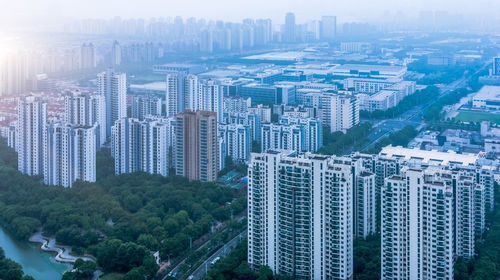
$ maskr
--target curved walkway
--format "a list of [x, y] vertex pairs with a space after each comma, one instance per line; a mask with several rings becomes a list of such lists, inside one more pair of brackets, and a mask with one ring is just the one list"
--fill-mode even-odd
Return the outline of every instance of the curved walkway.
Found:
[[80, 257], [70, 255], [72, 250], [70, 246], [57, 245], [55, 238], [51, 237], [48, 238], [43, 236], [41, 231], [37, 231], [36, 233], [32, 235], [29, 239], [30, 242], [41, 243], [41, 250], [48, 252], [56, 252], [55, 260], [59, 262], [66, 263], [73, 263], [79, 258], [83, 259], [85, 261], [95, 261], [95, 259], [89, 256], [80, 256]]

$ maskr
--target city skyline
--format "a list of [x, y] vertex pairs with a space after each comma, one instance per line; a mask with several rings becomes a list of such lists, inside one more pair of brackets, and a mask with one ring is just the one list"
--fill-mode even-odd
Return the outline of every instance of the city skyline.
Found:
[[[238, 22], [246, 18], [271, 18], [274, 22], [281, 24], [285, 23], [285, 12], [295, 13], [298, 23], [315, 20], [325, 15], [335, 15], [339, 17], [341, 22], [355, 21], [359, 22], [382, 21], [387, 20], [388, 15], [396, 16], [399, 14], [417, 18], [420, 11], [446, 11], [452, 14], [475, 15], [494, 15], [495, 9], [500, 9], [500, 2], [491, 0], [483, 0], [479, 3], [466, 0], [455, 1], [449, 0], [434, 1], [428, 0], [417, 1], [405, 0], [386, 0], [382, 3], [365, 0], [354, 0], [347, 3], [325, 3], [319, 0], [308, 1], [306, 6], [302, 1], [296, 0], [288, 1], [286, 8], [278, 2], [268, 2], [263, 0], [251, 1], [230, 1], [220, 0], [212, 1], [208, 4], [204, 1], [192, 0], [175, 3], [153, 0], [142, 1], [140, 6], [115, 0], [102, 3], [96, 0], [92, 0], [84, 2], [52, 0], [41, 2], [35, 2], [24, 0], [8, 3], [1, 13], [0, 26], [9, 27], [16, 25], [30, 25], [32, 28], [34, 23], [42, 23], [49, 26], [59, 25], [73, 20], [86, 19], [112, 19], [119, 16], [123, 19], [140, 18], [162, 18], [180, 16], [186, 19], [190, 17]], [[486, 11], [480, 7], [489, 6]], [[100, 9], [94, 9], [98, 5]], [[165, 10], [159, 8], [165, 6]], [[112, 14], [106, 12], [112, 10]]]
[[[346, 280], [361, 279], [406, 280], [500, 279], [500, 28], [500, 0], [455, 0], [247, 1], [93, 0], [21, 0], [3, 5], [0, 14], [0, 249], [0, 279], [19, 280], [161, 279], [218, 280]], [[49, 257], [39, 250], [59, 252]], [[28, 242], [42, 243], [41, 247], [27, 246]]]

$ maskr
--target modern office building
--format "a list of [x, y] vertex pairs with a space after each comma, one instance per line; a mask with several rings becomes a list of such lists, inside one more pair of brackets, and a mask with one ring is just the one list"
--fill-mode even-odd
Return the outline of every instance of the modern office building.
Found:
[[168, 63], [170, 64], [154, 65], [153, 66], [153, 72], [157, 74], [170, 74], [183, 73], [184, 75], [191, 74], [195, 74], [195, 75], [205, 71], [206, 70], [204, 66], [192, 64], [172, 63]]
[[500, 86], [483, 86], [480, 91], [477, 92], [472, 98], [472, 108], [484, 111], [489, 111], [495, 113], [500, 111]]
[[401, 81], [401, 79], [394, 78], [388, 79], [382, 79], [366, 78], [359, 77], [355, 78], [348, 78], [344, 80], [344, 88], [354, 90], [355, 93], [360, 93], [367, 94], [371, 95], [388, 88]]
[[96, 178], [96, 155], [98, 144], [99, 124], [95, 123], [91, 126], [76, 125], [60, 122], [62, 123], [51, 123], [46, 125], [46, 129], [44, 143], [44, 170], [43, 175], [44, 183], [48, 185], [56, 185], [66, 187], [72, 187], [74, 182], [78, 180], [90, 182], [95, 182]]
[[112, 129], [112, 135], [111, 142], [112, 154], [115, 161], [115, 174], [120, 174], [141, 171], [153, 174], [159, 174], [163, 176], [167, 176], [169, 171], [172, 152], [172, 137], [173, 129], [171, 120], [166, 118], [151, 118], [141, 120], [130, 118], [123, 118], [117, 121]]
[[186, 177], [190, 180], [213, 181], [217, 179], [218, 165], [217, 116], [216, 112], [202, 111], [194, 112], [190, 110], [185, 110], [185, 112], [176, 115], [175, 128], [175, 164], [176, 174], [182, 176]]
[[290, 276], [299, 279], [353, 279], [353, 228], [352, 224], [353, 210], [352, 198], [353, 192], [353, 174], [349, 158], [309, 154], [300, 154], [269, 151], [265, 153], [252, 154], [248, 171], [248, 262], [253, 270], [267, 265], [275, 273]]
[[155, 95], [137, 95], [132, 97], [131, 108], [131, 117], [141, 120], [144, 120], [147, 116], [160, 117], [162, 113], [162, 102], [161, 98]]
[[110, 68], [103, 72], [97, 75], [98, 94], [105, 96], [106, 108], [106, 135], [111, 136], [111, 128], [117, 120], [121, 119], [127, 116], [126, 92], [127, 90], [126, 73], [117, 73], [112, 69]]
[[249, 160], [251, 144], [250, 131], [249, 126], [240, 124], [219, 124], [218, 127], [219, 138], [223, 140], [225, 144], [225, 156], [230, 156], [234, 162], [246, 162]]
[[73, 91], [75, 92], [68, 92], [64, 97], [65, 112], [64, 123], [71, 124], [78, 126], [90, 127], [96, 124], [98, 125], [96, 133], [97, 133], [97, 144], [98, 150], [106, 141], [107, 136], [106, 131], [106, 104], [104, 95], [97, 94], [93, 94], [85, 92]]
[[404, 66], [375, 65], [365, 64], [344, 64], [342, 65], [338, 65], [331, 69], [331, 74], [335, 76], [352, 77], [375, 78], [385, 79], [392, 78], [401, 79], [406, 73], [408, 69]]
[[266, 84], [258, 83], [247, 83], [237, 87], [237, 96], [246, 97], [250, 97], [253, 102], [261, 102], [271, 104], [295, 104], [296, 100], [295, 95], [295, 87], [291, 85], [287, 84], [270, 85]]
[[43, 175], [44, 165], [43, 157], [44, 149], [43, 143], [44, 139], [44, 127], [47, 121], [47, 104], [38, 97], [30, 96], [21, 98], [18, 101], [17, 109], [18, 113], [18, 118], [15, 136], [16, 151], [18, 152], [18, 170], [22, 173], [29, 175]]
[[372, 95], [364, 94], [356, 94], [359, 104], [360, 110], [370, 111], [370, 112], [378, 110], [384, 111], [396, 106], [406, 97], [416, 92], [416, 83], [413, 81], [401, 81], [403, 82], [396, 83], [381, 90]]

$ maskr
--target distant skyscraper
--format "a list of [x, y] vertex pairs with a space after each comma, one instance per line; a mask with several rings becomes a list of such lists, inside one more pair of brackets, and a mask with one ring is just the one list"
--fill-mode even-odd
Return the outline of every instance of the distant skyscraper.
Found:
[[175, 132], [176, 141], [175, 150], [175, 164], [176, 174], [182, 176], [186, 177], [190, 180], [213, 181], [217, 179], [218, 165], [217, 116], [215, 112], [201, 111], [193, 112], [187, 109], [185, 112], [176, 115]]
[[67, 123], [82, 126], [94, 126], [97, 122], [98, 126], [96, 133], [98, 138], [98, 148], [106, 142], [107, 135], [106, 132], [106, 104], [104, 95], [79, 92], [75, 91], [76, 92], [70, 92], [65, 95], [65, 116], [64, 121]]
[[106, 132], [107, 136], [111, 135], [111, 128], [116, 120], [123, 118], [127, 116], [126, 103], [126, 92], [127, 88], [126, 75], [125, 73], [117, 73], [112, 69], [108, 69], [108, 70], [97, 75], [97, 79], [98, 89], [98, 93], [105, 96], [106, 104]]
[[28, 80], [28, 59], [26, 55], [22, 53], [11, 53], [9, 54], [4, 54], [4, 56], [0, 58], [0, 96], [11, 95], [15, 95], [23, 93], [27, 90]]
[[132, 118], [136, 118], [142, 121], [145, 117], [150, 116], [161, 117], [161, 111], [162, 103], [161, 98], [154, 95], [137, 95], [132, 97], [131, 116]]
[[353, 279], [353, 176], [350, 158], [309, 154], [284, 153], [272, 151], [266, 153], [252, 154], [248, 171], [248, 262], [252, 268], [256, 270], [264, 266], [270, 267], [273, 272], [299, 279], [331, 279], [340, 280]]
[[321, 20], [321, 33], [320, 31], [321, 36], [320, 36], [322, 40], [326, 40], [327, 41], [335, 39], [336, 35], [336, 17], [334, 16], [323, 16]]
[[283, 40], [286, 42], [295, 42], [296, 40], [296, 28], [295, 17], [294, 13], [288, 12], [285, 17], [284, 33]]
[[122, 56], [122, 50], [120, 45], [116, 39], [113, 43], [111, 54], [111, 62], [112, 66], [119, 65], [121, 64]]
[[95, 182], [96, 178], [96, 161], [98, 124], [96, 123], [92, 126], [83, 126], [60, 123], [47, 124], [46, 129], [44, 143], [44, 183], [50, 185], [58, 185], [66, 187], [71, 187], [76, 180]]
[[82, 69], [95, 68], [96, 66], [96, 59], [95, 48], [93, 44], [91, 43], [87, 44], [83, 43], [81, 47], [80, 58], [81, 63], [80, 64]]
[[258, 19], [257, 21], [256, 19], [255, 30], [255, 45], [261, 46], [264, 45], [268, 44], [272, 39], [272, 23], [271, 19]]

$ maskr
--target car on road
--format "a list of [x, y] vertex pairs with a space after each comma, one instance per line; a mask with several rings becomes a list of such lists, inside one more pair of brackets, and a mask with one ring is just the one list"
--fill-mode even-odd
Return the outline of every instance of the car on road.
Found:
[[220, 257], [216, 257], [216, 258], [212, 260], [211, 265], [213, 265], [218, 261], [220, 260]]

